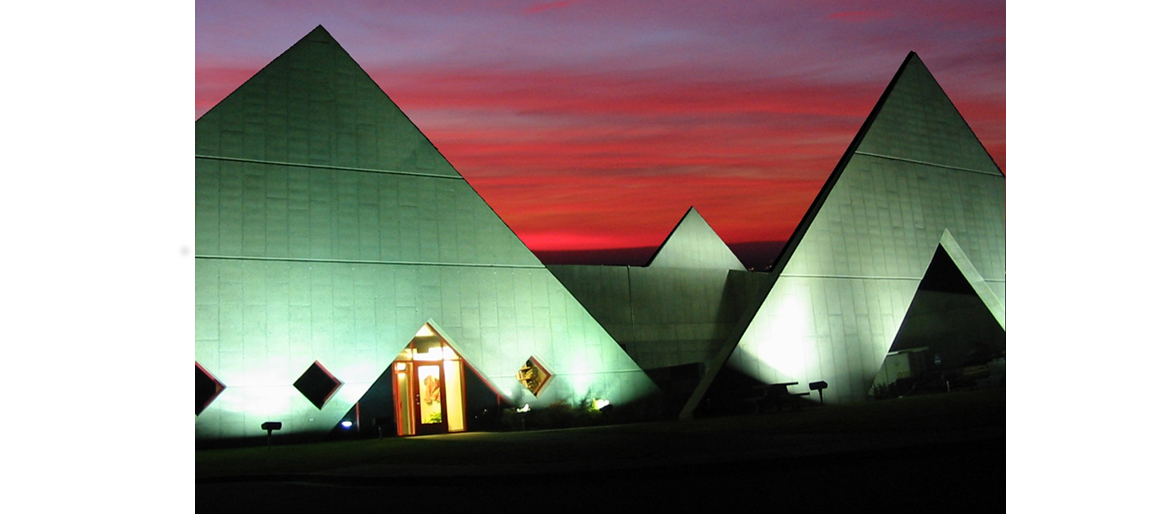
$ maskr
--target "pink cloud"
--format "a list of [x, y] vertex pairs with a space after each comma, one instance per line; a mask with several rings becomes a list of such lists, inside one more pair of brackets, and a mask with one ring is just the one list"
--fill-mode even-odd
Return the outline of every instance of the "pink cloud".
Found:
[[524, 9], [523, 14], [532, 14], [548, 10], [564, 8], [574, 3], [579, 3], [579, 0], [564, 0], [560, 1], [536, 5]]

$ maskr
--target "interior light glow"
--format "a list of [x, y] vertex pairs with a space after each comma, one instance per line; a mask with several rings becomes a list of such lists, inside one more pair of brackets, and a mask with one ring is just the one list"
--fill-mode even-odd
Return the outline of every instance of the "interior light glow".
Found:
[[593, 410], [600, 410], [610, 405], [609, 401], [605, 399], [593, 399], [591, 406]]
[[523, 408], [517, 409], [517, 412], [522, 412], [520, 413], [528, 412], [531, 410], [529, 404], [525, 404]]
[[347, 429], [351, 428], [353, 424], [353, 422], [348, 420], [345, 420], [340, 423], [341, 428]]
[[413, 360], [418, 361], [439, 361], [443, 360], [443, 349], [436, 347], [430, 347], [426, 353], [421, 353], [414, 349], [414, 355]]

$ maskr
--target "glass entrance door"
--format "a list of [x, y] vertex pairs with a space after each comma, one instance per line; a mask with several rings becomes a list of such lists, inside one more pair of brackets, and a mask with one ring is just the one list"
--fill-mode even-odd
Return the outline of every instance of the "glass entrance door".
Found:
[[442, 367], [438, 364], [415, 365], [415, 383], [418, 393], [415, 398], [416, 418], [418, 422], [417, 434], [424, 434], [443, 433], [447, 432], [444, 386]]
[[393, 364], [395, 371], [394, 392], [399, 435], [416, 435], [466, 431], [465, 420], [463, 361], [451, 346], [428, 324], [423, 326]]

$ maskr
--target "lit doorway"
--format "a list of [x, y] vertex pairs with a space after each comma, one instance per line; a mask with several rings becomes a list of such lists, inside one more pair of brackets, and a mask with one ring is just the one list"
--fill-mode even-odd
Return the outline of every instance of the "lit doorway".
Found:
[[429, 323], [424, 325], [392, 364], [394, 371], [393, 391], [395, 400], [398, 435], [419, 435], [466, 431], [465, 417], [466, 413], [462, 358], [438, 332]]

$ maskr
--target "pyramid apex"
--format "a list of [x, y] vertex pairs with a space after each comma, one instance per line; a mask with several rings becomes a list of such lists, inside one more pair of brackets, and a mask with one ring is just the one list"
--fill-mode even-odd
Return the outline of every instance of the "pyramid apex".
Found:
[[[902, 63], [896, 71], [892, 80], [887, 84], [887, 88], [891, 87], [895, 83], [897, 82], [898, 77], [904, 74], [907, 68], [910, 67], [911, 63], [915, 63], [917, 67], [926, 68], [925, 64], [920, 56], [914, 51], [909, 51]], [[926, 71], [929, 75], [929, 70]]]
[[911, 50], [873, 109], [854, 142], [854, 150], [863, 153], [893, 157], [983, 173], [1003, 175], [1001, 171], [918, 54]]
[[[318, 25], [210, 110], [196, 122], [197, 151], [202, 155], [316, 165], [326, 165], [462, 178], [426, 137], [322, 25]], [[257, 115], [267, 120], [263, 137], [228, 129], [252, 122]], [[369, 130], [342, 105], [359, 105], [379, 130]], [[303, 144], [306, 139], [319, 144]]]
[[788, 241], [773, 267], [773, 273], [781, 273], [829, 195], [855, 155], [917, 163], [939, 170], [958, 170], [1002, 177], [1003, 173], [917, 53], [911, 50], [895, 73], [828, 179]]
[[336, 42], [336, 39], [323, 27], [325, 26], [319, 24], [301, 39], [303, 40], [310, 40], [322, 42]]

